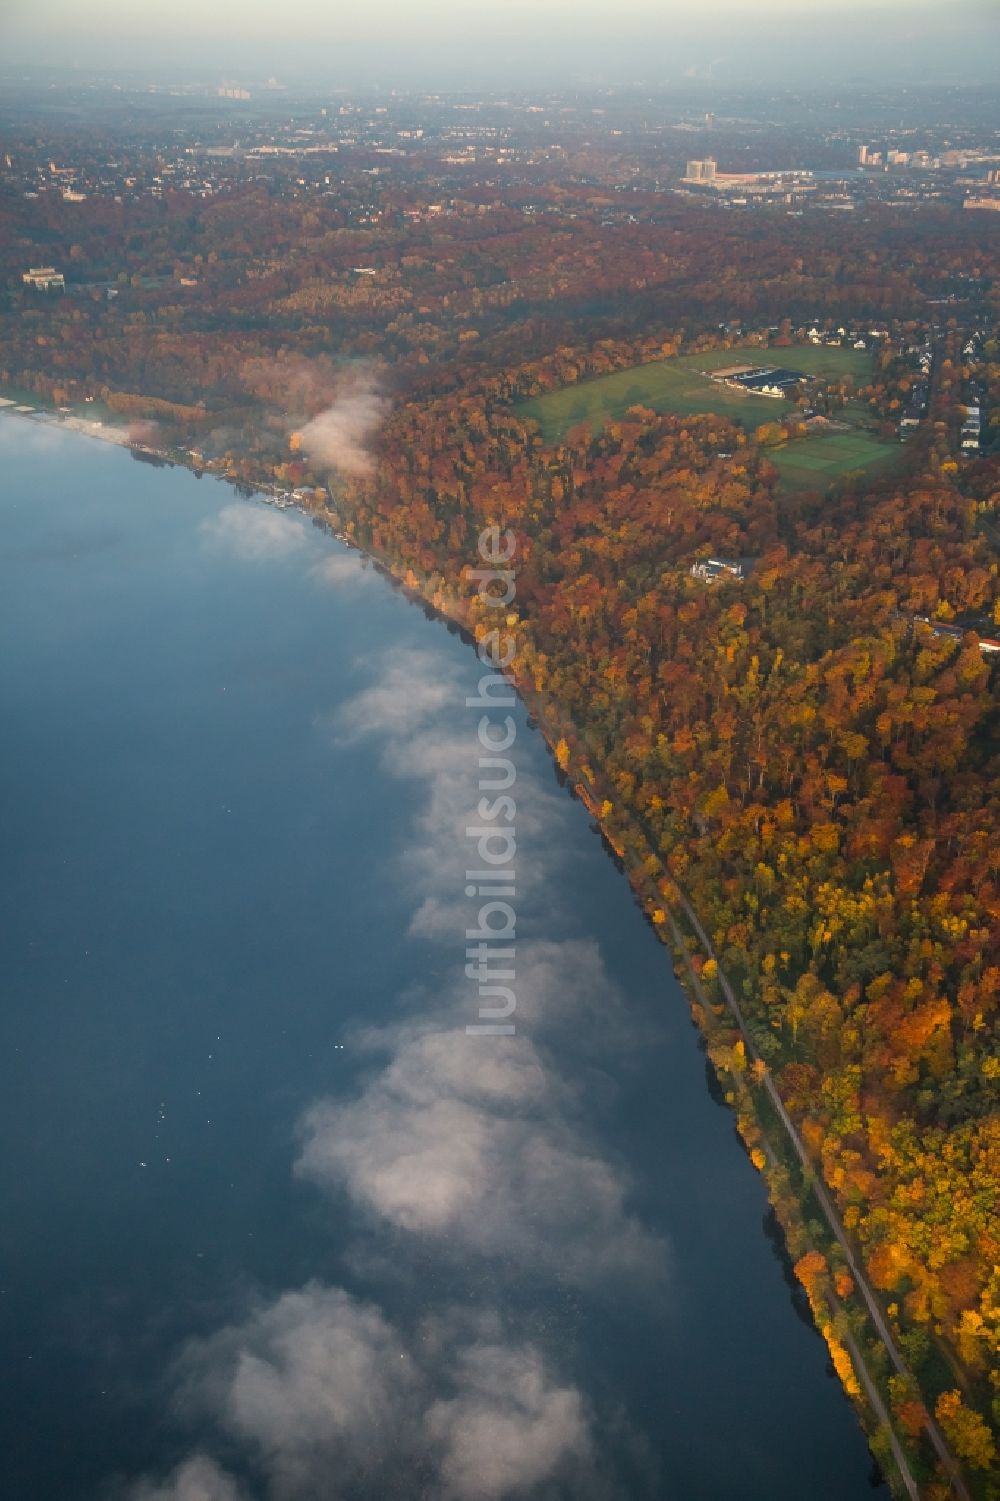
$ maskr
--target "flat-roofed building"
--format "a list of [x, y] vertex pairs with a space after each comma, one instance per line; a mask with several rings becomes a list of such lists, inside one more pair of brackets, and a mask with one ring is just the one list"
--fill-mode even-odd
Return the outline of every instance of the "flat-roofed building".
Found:
[[23, 273], [21, 278], [24, 284], [40, 290], [65, 290], [64, 274], [53, 267], [47, 267], [34, 267]]

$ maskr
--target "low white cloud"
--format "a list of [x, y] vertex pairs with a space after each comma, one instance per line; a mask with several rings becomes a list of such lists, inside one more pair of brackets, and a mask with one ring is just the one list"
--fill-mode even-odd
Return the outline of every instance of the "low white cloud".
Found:
[[341, 589], [354, 589], [367, 586], [376, 581], [378, 576], [372, 568], [365, 563], [361, 555], [355, 552], [339, 553], [326, 555], [310, 567], [309, 572], [310, 577], [322, 583]]
[[[274, 1501], [334, 1501], [349, 1496], [423, 1495], [430, 1501], [485, 1501], [528, 1494], [585, 1469], [593, 1447], [592, 1418], [580, 1390], [557, 1375], [535, 1344], [509, 1336], [495, 1313], [473, 1315], [449, 1308], [405, 1331], [391, 1323], [382, 1310], [335, 1287], [312, 1283], [257, 1307], [244, 1321], [188, 1345], [177, 1365], [181, 1414], [216, 1433], [224, 1445], [238, 1444], [256, 1488]], [[130, 1501], [244, 1501], [244, 1492], [214, 1460], [198, 1452], [163, 1482], [142, 1480], [130, 1491]]]
[[383, 738], [410, 735], [453, 701], [457, 691], [454, 678], [441, 670], [439, 658], [432, 653], [408, 649], [393, 653], [383, 665], [377, 682], [348, 700], [327, 723], [337, 738], [348, 743], [370, 735]]
[[166, 1479], [160, 1482], [141, 1480], [129, 1491], [130, 1501], [245, 1501], [245, 1495], [234, 1479], [209, 1457], [198, 1454], [186, 1460]]
[[521, 944], [518, 954], [518, 1017], [521, 1025], [535, 1037], [547, 1037], [562, 1050], [570, 1039], [575, 1051], [599, 1051], [616, 1062], [633, 1048], [638, 1038], [636, 1018], [627, 1014], [621, 991], [608, 974], [598, 942], [590, 938], [558, 940], [544, 938]]
[[466, 710], [462, 684], [430, 654], [409, 652], [383, 660], [376, 682], [341, 707], [334, 728], [378, 741], [387, 771], [425, 784], [426, 797], [396, 863], [400, 887], [415, 897], [410, 933], [447, 944], [462, 958], [436, 996], [418, 995], [419, 1021], [382, 1029], [360, 1040], [386, 1060], [353, 1099], [320, 1100], [303, 1118], [297, 1173], [327, 1190], [348, 1195], [371, 1226], [434, 1240], [441, 1255], [479, 1255], [531, 1264], [533, 1269], [580, 1284], [615, 1275], [649, 1278], [663, 1272], [665, 1247], [642, 1228], [628, 1207], [629, 1177], [601, 1151], [583, 1108], [559, 1068], [555, 1044], [587, 1057], [593, 1099], [612, 1093], [612, 1081], [595, 1067], [599, 1052], [623, 1056], [622, 1003], [593, 941], [527, 941], [527, 933], [559, 911], [559, 830], [567, 808], [530, 772], [516, 771], [516, 868], [515, 1037], [477, 1036], [465, 1030], [481, 1018], [479, 986], [463, 972], [467, 930], [474, 928], [480, 899], [466, 895], [466, 871], [483, 865], [467, 829], [482, 824], [478, 712]]
[[209, 544], [223, 548], [241, 561], [268, 561], [292, 557], [302, 552], [310, 543], [309, 531], [301, 520], [281, 514], [262, 505], [232, 503], [223, 507], [215, 516], [205, 520], [200, 527], [201, 535]]
[[[519, 937], [550, 923], [560, 913], [562, 893], [557, 870], [560, 857], [559, 834], [566, 816], [566, 807], [530, 773], [519, 767], [510, 792], [517, 808], [513, 820], [484, 820], [478, 805], [484, 797], [489, 805], [500, 793], [480, 787], [480, 747], [473, 722], [467, 735], [446, 735], [430, 730], [405, 742], [387, 746], [385, 765], [397, 775], [424, 779], [427, 799], [414, 822], [414, 831], [398, 858], [402, 887], [413, 893], [416, 903], [409, 931], [413, 935], [454, 945], [468, 927], [473, 927], [480, 900], [465, 898], [466, 870], [483, 868], [475, 837], [466, 832], [471, 828], [510, 828], [517, 845], [512, 864], [516, 877], [516, 901]], [[488, 779], [497, 775], [491, 768], [481, 774]], [[517, 767], [517, 747], [512, 752]]]
[[434, 1402], [424, 1419], [429, 1436], [443, 1447], [440, 1460], [441, 1494], [448, 1501], [491, 1501], [527, 1493], [566, 1470], [587, 1460], [592, 1446], [586, 1407], [578, 1389], [554, 1384], [537, 1347], [479, 1344], [458, 1352], [451, 1377], [458, 1389], [455, 1396]]
[[349, 475], [366, 476], [372, 472], [374, 465], [369, 445], [389, 410], [389, 403], [370, 376], [358, 376], [338, 396], [333, 403], [303, 426], [300, 431], [302, 448], [313, 462], [327, 465]]
[[572, 1092], [526, 1036], [478, 1038], [459, 1026], [425, 1030], [378, 1034], [370, 1044], [391, 1049], [389, 1062], [352, 1101], [320, 1101], [304, 1115], [297, 1174], [328, 1190], [345, 1192], [373, 1223], [435, 1241], [442, 1256], [475, 1254], [510, 1261], [578, 1285], [611, 1276], [655, 1278], [663, 1272], [665, 1246], [646, 1232], [628, 1209], [629, 1179], [591, 1142]]
[[376, 1306], [356, 1300], [341, 1289], [312, 1283], [259, 1308], [245, 1322], [190, 1344], [181, 1360], [184, 1408], [195, 1414], [207, 1414], [230, 1436], [248, 1447], [279, 1496], [310, 1496], [315, 1478], [335, 1465], [337, 1491], [359, 1469], [374, 1471], [389, 1463], [419, 1421], [418, 1392], [422, 1384], [406, 1343]]
[[413, 830], [397, 857], [400, 885], [417, 902], [409, 927], [410, 934], [453, 945], [474, 922], [475, 904], [464, 896], [466, 870], [479, 865], [474, 846], [465, 829], [479, 822], [475, 810], [478, 793], [476, 777], [478, 754], [474, 724], [470, 721], [468, 735], [430, 729], [386, 743], [383, 760], [387, 771], [398, 778], [423, 781], [426, 793], [423, 806], [414, 820]]
[[[382, 659], [375, 684], [344, 703], [331, 721], [334, 736], [343, 742], [369, 737], [377, 741], [385, 770], [397, 778], [425, 782], [426, 797], [398, 859], [400, 885], [414, 894], [415, 904], [409, 932], [429, 940], [454, 942], [472, 922], [478, 904], [465, 898], [465, 871], [483, 865], [467, 829], [484, 824], [477, 805], [482, 797], [495, 798], [502, 789], [503, 769], [485, 763], [505, 759], [487, 752], [477, 738], [480, 711], [465, 706], [470, 685], [442, 663], [439, 655], [411, 649]], [[519, 852], [530, 851], [529, 858], [515, 858], [518, 909], [526, 925], [532, 923], [533, 899], [545, 890], [547, 899], [536, 907], [549, 921], [558, 908], [559, 888], [554, 876], [560, 830], [567, 816], [566, 802], [541, 783], [537, 775], [522, 766], [517, 740], [509, 753], [515, 767], [516, 836]]]

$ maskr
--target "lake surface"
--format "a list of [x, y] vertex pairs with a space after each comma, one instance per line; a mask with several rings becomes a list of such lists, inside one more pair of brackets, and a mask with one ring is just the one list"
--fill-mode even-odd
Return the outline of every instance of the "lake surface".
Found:
[[765, 1190], [707, 1085], [704, 1055], [665, 955], [578, 806], [558, 787], [545, 747], [517, 707], [517, 1037], [469, 1036], [478, 1003], [463, 952], [477, 904], [464, 895], [478, 768], [474, 653], [306, 519], [241, 498], [220, 482], [137, 463], [125, 452], [14, 417], [0, 417], [0, 618], [3, 1009], [0, 1018], [2, 1495], [14, 1501], [87, 1501], [107, 1495], [192, 1501], [261, 1497], [651, 1497], [698, 1501], [852, 1501], [870, 1494], [868, 1448], [766, 1232]]

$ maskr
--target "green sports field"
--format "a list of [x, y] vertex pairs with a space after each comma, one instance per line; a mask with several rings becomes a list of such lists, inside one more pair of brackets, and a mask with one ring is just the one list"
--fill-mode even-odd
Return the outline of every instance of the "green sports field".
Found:
[[[587, 422], [596, 430], [637, 405], [681, 415], [715, 412], [737, 422], [749, 430], [781, 418], [792, 407], [789, 401], [741, 393], [713, 382], [703, 373], [733, 365], [777, 365], [830, 379], [847, 376], [860, 386], [869, 381], [873, 361], [868, 351], [809, 345], [776, 350], [750, 346], [705, 352], [650, 363], [566, 387], [517, 405], [521, 415], [538, 421], [545, 442], [558, 442], [572, 427]], [[786, 488], [824, 488], [842, 475], [887, 459], [895, 447], [860, 429], [850, 433], [817, 435], [791, 442], [771, 455]], [[844, 420], [857, 421], [862, 414], [860, 408], [844, 412]]]
[[785, 489], [823, 489], [844, 475], [866, 469], [878, 463], [888, 463], [898, 450], [896, 445], [886, 442], [865, 431], [812, 436], [791, 442], [768, 454], [778, 471]]
[[[566, 387], [518, 405], [519, 415], [539, 421], [545, 442], [558, 442], [572, 427], [587, 421], [595, 430], [624, 415], [631, 406], [647, 406], [653, 410], [684, 415], [717, 412], [752, 428], [779, 418], [789, 404], [783, 400], [745, 395], [714, 383], [680, 360], [658, 361]], [[740, 356], [730, 352], [732, 364], [739, 362]]]
[[586, 421], [596, 428], [622, 416], [632, 405], [645, 405], [654, 410], [685, 415], [718, 411], [750, 428], [779, 419], [791, 404], [783, 400], [744, 394], [708, 380], [703, 373], [737, 364], [780, 364], [807, 374], [832, 378], [846, 375], [860, 385], [869, 380], [873, 363], [868, 351], [807, 345], [783, 349], [764, 349], [756, 345], [709, 351], [653, 362], [566, 387], [518, 405], [520, 414], [538, 421], [546, 442], [559, 441], [571, 427]]

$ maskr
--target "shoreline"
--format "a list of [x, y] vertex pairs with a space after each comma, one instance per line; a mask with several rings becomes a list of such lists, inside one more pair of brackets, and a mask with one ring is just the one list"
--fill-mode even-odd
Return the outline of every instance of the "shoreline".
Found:
[[[108, 443], [131, 454], [136, 460], [173, 468], [182, 468], [199, 478], [205, 475], [230, 485], [248, 499], [255, 498], [277, 510], [293, 510], [314, 520], [322, 518], [305, 501], [279, 486], [263, 481], [252, 484], [211, 468], [202, 468], [170, 451], [131, 441], [125, 428], [41, 408], [28, 409], [26, 405], [0, 396], [0, 417], [7, 415], [33, 422], [42, 429], [68, 431], [74, 435]], [[340, 532], [327, 528], [331, 535], [354, 551], [362, 551], [352, 539]], [[377, 565], [377, 560], [371, 555], [371, 561]]]
[[[755, 1147], [760, 1140], [770, 1145], [761, 1112], [741, 1076], [744, 1067], [730, 1067], [712, 1055], [712, 1043], [720, 1031], [718, 1010], [727, 1011], [739, 1034], [738, 1046], [723, 1051], [755, 1059], [756, 1051], [732, 989], [697, 914], [686, 895], [649, 845], [640, 822], [626, 811], [626, 836], [646, 854], [630, 861], [626, 847], [617, 841], [602, 811], [603, 792], [589, 764], [579, 756], [570, 727], [550, 724], [543, 697], [522, 677], [505, 673], [546, 747], [559, 783], [588, 810], [595, 833], [626, 880], [638, 905], [671, 958], [673, 970], [687, 998], [691, 1019], [705, 1042], [709, 1058], [751, 1163], [765, 1180], [770, 1204], [791, 1258], [791, 1241], [803, 1238], [815, 1250], [807, 1222], [806, 1195], [814, 1195], [835, 1243], [842, 1248], [855, 1279], [851, 1290], [840, 1298], [831, 1285], [820, 1289], [803, 1284], [816, 1330], [829, 1348], [832, 1368], [868, 1439], [873, 1458], [893, 1494], [920, 1501], [923, 1493], [864, 1354], [849, 1328], [842, 1339], [834, 1327], [838, 1315], [856, 1310], [897, 1373], [911, 1375], [885, 1324], [884, 1314], [867, 1279], [860, 1256], [850, 1245], [817, 1164], [812, 1162], [767, 1070], [763, 1084], [777, 1106], [777, 1120], [804, 1172], [801, 1191], [786, 1192], [784, 1163], [773, 1149], [760, 1161]], [[456, 630], [474, 650], [477, 642], [473, 624], [465, 614], [471, 600], [446, 588], [431, 592], [408, 567], [405, 576], [391, 562], [329, 527], [331, 534], [359, 550], [405, 597]], [[934, 1418], [929, 1413], [925, 1432], [959, 1501], [971, 1501], [969, 1490]], [[691, 965], [692, 941], [715, 965], [724, 1000], [722, 1008], [702, 1005], [702, 982]], [[558, 741], [569, 738], [569, 758], [563, 767], [555, 753]], [[654, 860], [660, 886], [670, 885], [670, 900], [649, 873], [649, 862]], [[677, 924], [679, 914], [687, 918], [687, 934]]]
[[107, 425], [97, 419], [89, 420], [71, 413], [64, 413], [44, 407], [28, 408], [28, 403], [19, 403], [10, 398], [0, 398], [0, 415], [9, 415], [31, 421], [44, 428], [64, 428], [79, 435], [93, 438], [120, 447], [131, 447], [126, 429]]
[[[688, 1001], [690, 1017], [706, 1044], [707, 1054], [754, 1168], [764, 1177], [770, 1203], [793, 1262], [792, 1241], [813, 1241], [806, 1226], [806, 1193], [815, 1194], [829, 1230], [845, 1252], [855, 1279], [851, 1292], [841, 1299], [829, 1288], [818, 1291], [804, 1285], [816, 1329], [827, 1345], [838, 1380], [857, 1414], [871, 1446], [882, 1434], [896, 1471], [887, 1470], [885, 1452], [871, 1451], [894, 1492], [900, 1484], [911, 1501], [922, 1495], [863, 1354], [850, 1332], [841, 1341], [832, 1324], [845, 1304], [861, 1313], [897, 1371], [907, 1371], [893, 1340], [879, 1326], [877, 1302], [826, 1191], [819, 1166], [812, 1163], [767, 1071], [757, 1082], [766, 1089], [788, 1141], [801, 1162], [805, 1175], [801, 1191], [787, 1185], [781, 1154], [773, 1150], [760, 1109], [740, 1069], [718, 1057], [735, 1052], [719, 1036], [736, 1028], [743, 1057], [755, 1062], [756, 1051], [739, 1006], [694, 907], [649, 844], [640, 821], [627, 809], [616, 810], [632, 853], [615, 838], [602, 809], [604, 788], [575, 743], [571, 727], [553, 725], [546, 701], [523, 672], [508, 678], [546, 747], [559, 780], [571, 797], [583, 804], [606, 850], [627, 880], [637, 903], [668, 954]], [[365, 557], [398, 593], [459, 633], [466, 645], [476, 646], [475, 622], [467, 615], [471, 601], [445, 580], [436, 590], [412, 571], [361, 545], [343, 530], [345, 523], [323, 502], [312, 502], [264, 481], [255, 483], [196, 466], [168, 452], [129, 442], [126, 429], [42, 409], [29, 412], [8, 401], [0, 410], [50, 428], [59, 428], [127, 450], [137, 459], [209, 475], [238, 489], [244, 498], [306, 515], [338, 542]], [[970, 1501], [969, 1494], [932, 1418], [926, 1431], [960, 1501]], [[723, 1005], [710, 1001], [692, 964], [692, 945], [715, 963]], [[569, 740], [569, 760], [562, 767], [555, 752], [559, 740]], [[840, 1365], [838, 1346], [848, 1364]], [[686, 918], [686, 932], [677, 922]]]

